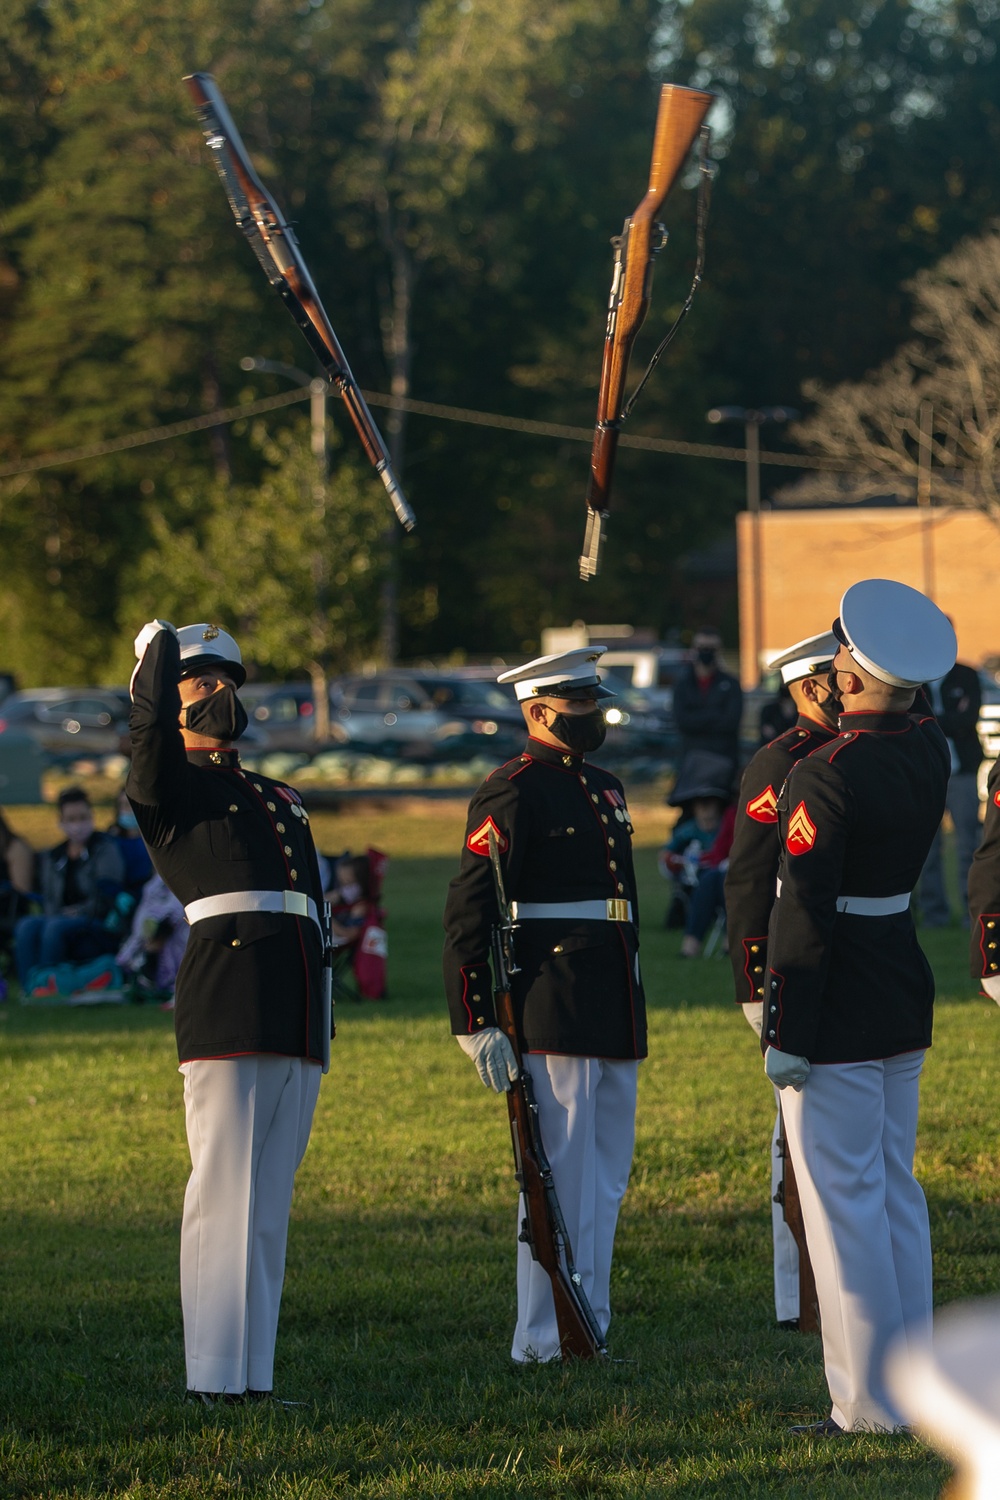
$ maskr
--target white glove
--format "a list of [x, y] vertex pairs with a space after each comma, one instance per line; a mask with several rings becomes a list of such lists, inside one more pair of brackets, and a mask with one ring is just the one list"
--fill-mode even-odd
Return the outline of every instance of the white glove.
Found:
[[171, 623], [155, 620], [144, 625], [134, 641], [134, 650], [137, 661], [141, 661], [147, 648], [155, 637], [161, 631], [166, 630], [177, 636], [177, 629]]
[[810, 1070], [810, 1063], [806, 1058], [777, 1050], [769, 1046], [764, 1053], [765, 1072], [772, 1083], [779, 1089], [791, 1086], [797, 1092], [801, 1090], [808, 1077]]
[[472, 1035], [457, 1035], [456, 1040], [464, 1052], [475, 1061], [481, 1079], [484, 1085], [500, 1092], [507, 1092], [519, 1075], [518, 1065], [510, 1042], [498, 1027], [491, 1027]]
[[137, 661], [137, 665], [132, 674], [129, 685], [130, 698], [133, 697], [134, 684], [145, 653], [150, 644], [161, 631], [166, 630], [177, 636], [177, 630], [171, 623], [155, 620], [144, 625], [134, 641], [134, 650]]
[[742, 1002], [742, 1009], [747, 1022], [754, 1031], [758, 1038], [762, 1036], [763, 1001]]
[[985, 993], [997, 1003], [1000, 1004], [1000, 974], [986, 977], [981, 979], [981, 987]]

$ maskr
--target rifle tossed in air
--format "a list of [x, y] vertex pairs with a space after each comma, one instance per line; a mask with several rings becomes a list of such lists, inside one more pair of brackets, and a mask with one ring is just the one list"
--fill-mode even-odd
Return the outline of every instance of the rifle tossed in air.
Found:
[[237, 224], [248, 239], [270, 283], [274, 285], [345, 404], [368, 457], [385, 486], [398, 519], [406, 530], [412, 530], [416, 520], [392, 469], [389, 452], [359, 388], [313, 282], [292, 229], [257, 176], [240, 135], [213, 76], [197, 72], [185, 77]]
[[[662, 85], [647, 192], [612, 242], [615, 252], [588, 489], [585, 539], [578, 570], [584, 582], [599, 572], [611, 492], [613, 468], [620, 430], [639, 394], [688, 311], [701, 280], [704, 258], [704, 237], [708, 204], [708, 185], [712, 170], [707, 161], [708, 130], [702, 123], [715, 96], [707, 92], [675, 85]], [[633, 395], [625, 402], [625, 384], [633, 344], [649, 307], [654, 256], [666, 242], [666, 230], [656, 219], [699, 133], [701, 138], [701, 180], [698, 211], [698, 252], [694, 280], [683, 308], [657, 349]]]
[[541, 1139], [537, 1109], [530, 1075], [525, 1071], [516, 1030], [510, 987], [510, 976], [519, 972], [513, 956], [514, 921], [506, 898], [496, 836], [490, 828], [488, 839], [499, 917], [494, 930], [492, 952], [495, 987], [495, 1007], [499, 1026], [510, 1042], [518, 1064], [519, 1075], [506, 1094], [516, 1174], [526, 1209], [519, 1236], [551, 1281], [562, 1358], [606, 1358], [607, 1347], [573, 1261], [571, 1244]]

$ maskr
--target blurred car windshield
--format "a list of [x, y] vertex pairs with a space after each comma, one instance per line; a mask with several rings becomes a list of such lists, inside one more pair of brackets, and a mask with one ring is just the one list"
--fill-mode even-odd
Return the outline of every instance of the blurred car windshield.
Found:
[[452, 703], [501, 710], [509, 709], [512, 705], [512, 700], [493, 684], [485, 681], [454, 679], [445, 680], [426, 678], [415, 679], [437, 706], [446, 707]]

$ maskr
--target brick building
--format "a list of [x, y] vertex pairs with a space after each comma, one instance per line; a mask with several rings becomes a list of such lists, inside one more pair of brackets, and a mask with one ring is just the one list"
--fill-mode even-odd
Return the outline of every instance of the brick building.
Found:
[[[759, 516], [760, 587], [753, 586], [753, 517], [745, 512], [737, 517], [741, 674], [745, 687], [755, 684], [754, 641], [759, 637], [763, 659], [801, 638], [829, 629], [845, 588], [864, 577], [887, 577], [924, 590], [952, 618], [958, 637], [960, 658], [976, 666], [989, 656], [1000, 656], [1000, 586], [997, 578], [1000, 526], [971, 511], [941, 508], [843, 506], [817, 509], [763, 510]], [[759, 631], [754, 630], [755, 602], [760, 610]]]

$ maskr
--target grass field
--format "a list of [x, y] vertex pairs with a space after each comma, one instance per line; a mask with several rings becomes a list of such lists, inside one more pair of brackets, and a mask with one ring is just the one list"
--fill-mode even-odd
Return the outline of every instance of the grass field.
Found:
[[[277, 1364], [277, 1388], [308, 1403], [292, 1413], [248, 1407], [205, 1411], [183, 1401], [183, 1352], [177, 1281], [178, 1228], [187, 1161], [170, 1017], [154, 1009], [55, 1011], [6, 1006], [0, 1013], [0, 1257], [3, 1267], [0, 1500], [16, 1497], [392, 1497], [930, 1497], [939, 1494], [948, 1466], [906, 1437], [860, 1436], [822, 1445], [787, 1437], [785, 1424], [827, 1412], [818, 1339], [777, 1331], [771, 1310], [767, 1179], [772, 1103], [754, 1041], [732, 999], [725, 961], [680, 962], [677, 935], [658, 928], [664, 900], [652, 850], [663, 831], [663, 811], [637, 809], [640, 881], [646, 900], [643, 964], [651, 1005], [651, 1057], [641, 1070], [636, 1163], [621, 1222], [613, 1284], [612, 1364], [513, 1370], [507, 1358], [512, 1321], [514, 1199], [504, 1110], [450, 1038], [439, 983], [440, 913], [460, 836], [461, 809], [439, 805], [427, 812], [392, 808], [316, 818], [320, 843], [331, 850], [372, 840], [395, 856], [389, 878], [391, 1000], [379, 1005], [341, 1007], [333, 1060], [296, 1190]], [[1000, 1290], [996, 1080], [999, 1016], [965, 978], [965, 936], [957, 929], [927, 935], [941, 993], [935, 1042], [925, 1073], [918, 1167], [930, 1199], [938, 1302]]]

